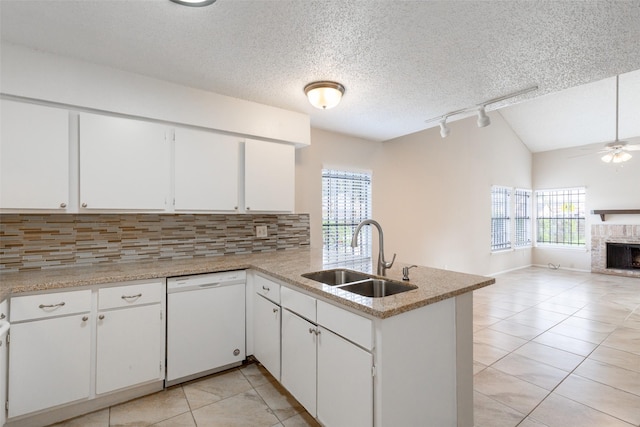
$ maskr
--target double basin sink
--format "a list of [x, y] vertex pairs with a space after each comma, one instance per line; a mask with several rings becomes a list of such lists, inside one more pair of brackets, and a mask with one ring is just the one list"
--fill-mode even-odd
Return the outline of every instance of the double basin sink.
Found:
[[367, 297], [378, 298], [397, 294], [415, 289], [417, 289], [417, 286], [400, 282], [380, 278], [364, 273], [346, 269], [333, 269], [307, 273], [302, 275], [303, 277], [350, 292]]

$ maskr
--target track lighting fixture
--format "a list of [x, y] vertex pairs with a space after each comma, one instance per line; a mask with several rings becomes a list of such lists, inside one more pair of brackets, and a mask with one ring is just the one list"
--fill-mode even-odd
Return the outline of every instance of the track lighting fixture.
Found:
[[486, 112], [486, 107], [489, 105], [504, 101], [539, 89], [537, 85], [536, 85], [507, 95], [506, 95], [491, 99], [471, 107], [461, 109], [449, 112], [440, 116], [429, 119], [424, 122], [429, 123], [438, 120], [439, 122], [441, 138], [448, 137], [450, 130], [446, 123], [448, 118], [452, 116], [467, 114], [474, 112], [477, 114], [477, 127], [486, 127], [492, 122]]
[[450, 132], [450, 128], [447, 126], [446, 121], [446, 117], [445, 119], [439, 122], [440, 128], [440, 134], [442, 138], [444, 138], [448, 136]]
[[477, 115], [478, 117], [477, 122], [477, 126], [480, 127], [484, 127], [488, 126], [491, 122], [489, 117], [486, 113], [484, 105], [478, 109]]

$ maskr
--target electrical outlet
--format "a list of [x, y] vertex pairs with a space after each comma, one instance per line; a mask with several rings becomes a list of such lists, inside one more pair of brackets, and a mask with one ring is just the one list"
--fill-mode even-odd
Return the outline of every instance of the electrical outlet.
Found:
[[259, 225], [261, 226], [256, 226], [256, 237], [259, 238], [266, 238], [268, 237], [267, 226], [265, 225]]

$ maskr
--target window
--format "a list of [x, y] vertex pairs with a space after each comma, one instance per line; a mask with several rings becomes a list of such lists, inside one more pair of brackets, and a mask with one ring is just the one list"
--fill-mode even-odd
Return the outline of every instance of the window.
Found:
[[537, 243], [542, 244], [563, 245], [580, 247], [585, 245], [585, 188], [572, 188], [567, 189], [536, 191], [536, 201]]
[[524, 247], [531, 246], [532, 242], [531, 221], [531, 197], [532, 193], [530, 190], [516, 189], [514, 192], [514, 220], [515, 224], [514, 247]]
[[361, 221], [371, 218], [371, 174], [336, 170], [322, 169], [322, 216], [323, 238], [323, 263], [325, 268], [338, 267], [345, 267], [367, 271], [371, 269], [372, 232], [370, 226], [363, 227], [358, 237], [358, 247], [352, 249], [351, 244], [352, 237], [356, 227]]
[[491, 251], [497, 251], [511, 249], [510, 232], [510, 205], [511, 189], [506, 187], [497, 186], [493, 186], [491, 193], [492, 222], [491, 223]]
[[524, 189], [514, 189], [509, 187], [499, 186], [493, 186], [491, 192], [492, 203], [491, 248], [493, 252], [525, 247], [531, 246], [532, 242], [531, 197], [533, 191]]

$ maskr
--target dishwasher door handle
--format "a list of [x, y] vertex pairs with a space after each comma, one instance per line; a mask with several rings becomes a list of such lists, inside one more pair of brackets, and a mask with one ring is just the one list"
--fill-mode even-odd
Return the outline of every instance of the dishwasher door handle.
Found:
[[204, 284], [197, 286], [200, 288], [207, 288], [219, 286], [222, 284], [220, 282], [216, 282], [214, 283]]

